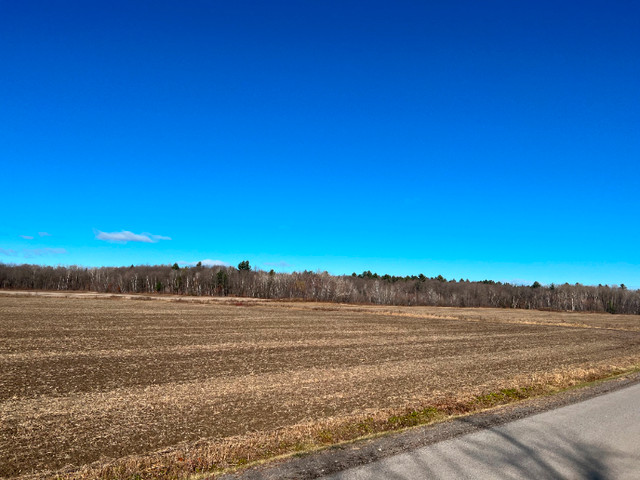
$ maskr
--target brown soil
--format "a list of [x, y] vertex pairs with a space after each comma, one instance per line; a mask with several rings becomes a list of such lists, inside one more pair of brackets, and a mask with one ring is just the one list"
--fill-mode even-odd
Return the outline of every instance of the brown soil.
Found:
[[[209, 470], [236, 463], [239, 450], [247, 458], [267, 455], [276, 441], [285, 450], [306, 437], [299, 432], [325, 432], [365, 418], [381, 418], [408, 410], [462, 402], [505, 388], [568, 382], [637, 364], [640, 360], [640, 317], [483, 309], [464, 309], [413, 307], [399, 308], [233, 300], [136, 301], [86, 296], [0, 295], [0, 477], [53, 476], [55, 472], [87, 477], [106, 475], [103, 466], [129, 465], [129, 471], [154, 463], [154, 477], [184, 476], [201, 468]], [[96, 461], [89, 470], [75, 470]], [[175, 463], [188, 464], [188, 468], [175, 468]]]

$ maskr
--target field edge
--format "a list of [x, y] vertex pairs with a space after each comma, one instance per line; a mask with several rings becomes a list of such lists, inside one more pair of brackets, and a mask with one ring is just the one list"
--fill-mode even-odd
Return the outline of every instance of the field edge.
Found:
[[[617, 369], [608, 374], [562, 387], [550, 385], [546, 388], [536, 389], [522, 388], [523, 396], [511, 395], [503, 390], [480, 396], [477, 409], [446, 415], [437, 415], [424, 422], [394, 430], [388, 430], [370, 434], [328, 445], [324, 445], [267, 458], [209, 473], [189, 475], [186, 479], [191, 480], [215, 479], [220, 480], [265, 478], [282, 478], [311, 479], [341, 471], [417, 448], [483, 429], [499, 425], [615, 391], [640, 382], [640, 363], [621, 370]], [[459, 420], [467, 420], [462, 428], [446, 428], [454, 423], [458, 424]], [[494, 405], [482, 407], [483, 401], [500, 398]], [[421, 435], [426, 429], [432, 430], [431, 435]], [[406, 417], [411, 418], [413, 414], [421, 412], [410, 412]], [[400, 440], [404, 436], [414, 437]]]
[[[516, 382], [496, 391], [490, 391], [463, 399], [458, 398], [410, 409], [381, 411], [372, 415], [359, 415], [348, 418], [337, 418], [230, 438], [216, 443], [204, 440], [196, 443], [177, 445], [163, 450], [141, 455], [134, 455], [105, 462], [96, 462], [75, 469], [42, 472], [7, 478], [14, 480], [37, 480], [45, 478], [60, 480], [105, 480], [109, 479], [136, 480], [198, 480], [240, 475], [257, 468], [269, 468], [283, 462], [299, 459], [303, 461], [315, 455], [328, 455], [379, 439], [387, 442], [393, 437], [421, 429], [447, 424], [459, 419], [486, 413], [491, 414], [512, 406], [577, 391], [584, 392], [600, 385], [623, 380], [640, 381], [640, 359], [634, 358], [625, 363], [568, 372], [552, 372], [534, 382], [520, 383]], [[386, 447], [381, 458], [391, 451]]]

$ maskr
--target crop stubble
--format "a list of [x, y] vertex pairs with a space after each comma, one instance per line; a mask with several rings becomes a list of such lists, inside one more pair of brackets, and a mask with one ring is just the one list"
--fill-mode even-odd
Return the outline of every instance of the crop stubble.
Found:
[[569, 378], [572, 372], [629, 366], [640, 360], [640, 317], [483, 309], [463, 309], [424, 307], [385, 307], [272, 302], [180, 302], [0, 295], [0, 476], [9, 477], [40, 473], [46, 476], [59, 469], [147, 453], [203, 440], [212, 446], [229, 439], [335, 420], [380, 414], [467, 399], [502, 388], [532, 384], [553, 372]]

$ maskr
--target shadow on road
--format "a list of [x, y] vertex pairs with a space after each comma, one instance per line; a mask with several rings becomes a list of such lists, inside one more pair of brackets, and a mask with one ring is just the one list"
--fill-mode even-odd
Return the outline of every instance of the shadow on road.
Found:
[[[520, 440], [512, 436], [503, 429], [498, 427], [485, 429], [481, 435], [468, 436], [462, 444], [456, 439], [428, 447], [424, 451], [431, 450], [426, 455], [406, 454], [399, 457], [397, 462], [379, 462], [380, 468], [376, 470], [374, 478], [394, 480], [454, 478], [459, 479], [484, 478], [507, 479], [567, 479], [603, 480], [615, 478], [609, 468], [613, 464], [619, 465], [623, 462], [638, 460], [632, 456], [586, 443], [572, 440], [562, 432], [555, 428], [542, 427], [532, 430], [525, 440]], [[460, 419], [459, 421], [479, 426], [471, 419]], [[338, 474], [331, 478], [339, 479], [344, 474]], [[371, 478], [363, 475], [348, 478]]]

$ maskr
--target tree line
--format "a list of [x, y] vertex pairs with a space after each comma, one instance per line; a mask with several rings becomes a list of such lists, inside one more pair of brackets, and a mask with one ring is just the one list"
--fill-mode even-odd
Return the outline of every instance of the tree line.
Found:
[[274, 299], [293, 299], [329, 302], [466, 307], [487, 307], [640, 314], [640, 290], [630, 290], [623, 286], [588, 286], [580, 284], [541, 285], [538, 281], [529, 286], [490, 281], [448, 280], [442, 276], [428, 277], [422, 274], [409, 276], [378, 275], [369, 271], [350, 275], [331, 275], [326, 272], [304, 272], [282, 273], [252, 269], [247, 260], [234, 267], [196, 265], [192, 267], [181, 267], [177, 264], [169, 265], [87, 268], [79, 266], [51, 266], [0, 264], [0, 288], [24, 290], [90, 291], [109, 293], [168, 294], [200, 296], [235, 296]]

